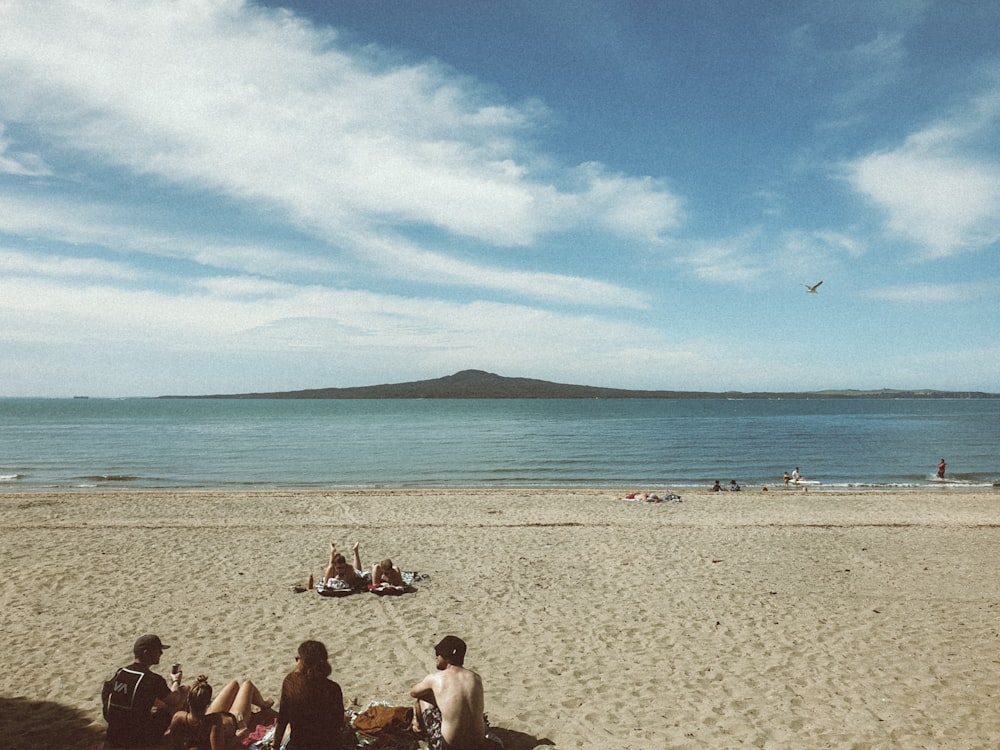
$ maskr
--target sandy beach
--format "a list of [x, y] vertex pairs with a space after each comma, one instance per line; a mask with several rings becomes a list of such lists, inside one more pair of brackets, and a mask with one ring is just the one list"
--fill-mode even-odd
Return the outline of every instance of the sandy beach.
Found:
[[[179, 660], [188, 683], [203, 672], [216, 684], [235, 677], [253, 679], [265, 695], [274, 698], [303, 638], [324, 640], [346, 700], [409, 705], [408, 687], [433, 668], [433, 643], [450, 632], [468, 640], [467, 666], [483, 675], [489, 720], [508, 748], [998, 748], [1000, 742], [1000, 491], [802, 492], [683, 493], [681, 504], [625, 501], [609, 490], [109, 491], [0, 493], [0, 559], [3, 563], [0, 698], [1, 727], [17, 748], [92, 748], [104, 735], [99, 700], [100, 683], [129, 660], [135, 636], [151, 631], [173, 646], [157, 669], [164, 675]], [[404, 569], [427, 574], [415, 593], [393, 598], [363, 594], [337, 599], [289, 590], [324, 569], [331, 540], [346, 550], [358, 540], [365, 566], [388, 555]]]

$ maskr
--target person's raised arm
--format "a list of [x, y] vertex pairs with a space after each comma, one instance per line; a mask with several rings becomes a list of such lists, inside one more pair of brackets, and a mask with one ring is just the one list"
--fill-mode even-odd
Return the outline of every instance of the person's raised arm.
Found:
[[434, 703], [434, 675], [428, 675], [410, 688], [410, 696], [415, 699], [422, 700], [430, 703]]

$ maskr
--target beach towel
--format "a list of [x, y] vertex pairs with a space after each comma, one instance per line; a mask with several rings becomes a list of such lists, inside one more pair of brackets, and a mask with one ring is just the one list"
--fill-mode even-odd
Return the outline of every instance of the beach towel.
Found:
[[331, 578], [325, 582], [321, 581], [316, 584], [316, 590], [320, 595], [330, 597], [341, 597], [350, 595], [355, 593], [359, 590], [354, 588], [344, 581], [337, 578]]
[[277, 721], [277, 712], [262, 710], [245, 717], [247, 734], [240, 738], [241, 746], [255, 750], [260, 745], [262, 740], [269, 738], [265, 746], [270, 749]]
[[315, 585], [316, 590], [320, 595], [328, 597], [345, 597], [363, 591], [368, 591], [377, 595], [397, 595], [414, 592], [413, 583], [420, 580], [426, 580], [431, 577], [427, 574], [423, 574], [413, 571], [402, 571], [401, 576], [404, 584], [402, 588], [385, 584], [376, 587], [369, 585], [365, 588], [354, 588], [345, 582], [337, 578], [332, 578], [325, 582], [320, 581]]

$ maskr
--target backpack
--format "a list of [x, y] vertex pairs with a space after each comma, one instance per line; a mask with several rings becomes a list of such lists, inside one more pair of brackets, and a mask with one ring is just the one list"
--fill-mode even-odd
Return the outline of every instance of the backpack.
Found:
[[124, 667], [118, 669], [113, 677], [103, 683], [102, 692], [102, 712], [106, 721], [111, 722], [117, 717], [121, 717], [121, 712], [132, 712], [136, 693], [145, 673]]

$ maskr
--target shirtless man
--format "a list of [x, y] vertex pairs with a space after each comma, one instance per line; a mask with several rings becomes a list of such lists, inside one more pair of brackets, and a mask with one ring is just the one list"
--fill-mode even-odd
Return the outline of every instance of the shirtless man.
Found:
[[403, 580], [402, 573], [398, 566], [394, 565], [391, 559], [387, 558], [373, 566], [371, 578], [371, 586], [376, 587], [384, 585], [401, 589], [405, 588], [405, 584]]
[[353, 566], [346, 560], [343, 554], [339, 553], [335, 543], [331, 542], [330, 547], [330, 562], [324, 572], [324, 585], [330, 580], [336, 578], [359, 590], [367, 587], [369, 582], [361, 566], [359, 547], [359, 543], [355, 543], [352, 548], [353, 556]]
[[499, 747], [486, 733], [482, 680], [479, 675], [463, 666], [467, 644], [456, 636], [447, 635], [435, 647], [436, 671], [414, 685], [410, 690], [410, 696], [416, 699], [415, 722], [426, 733], [430, 750], [480, 750]]

